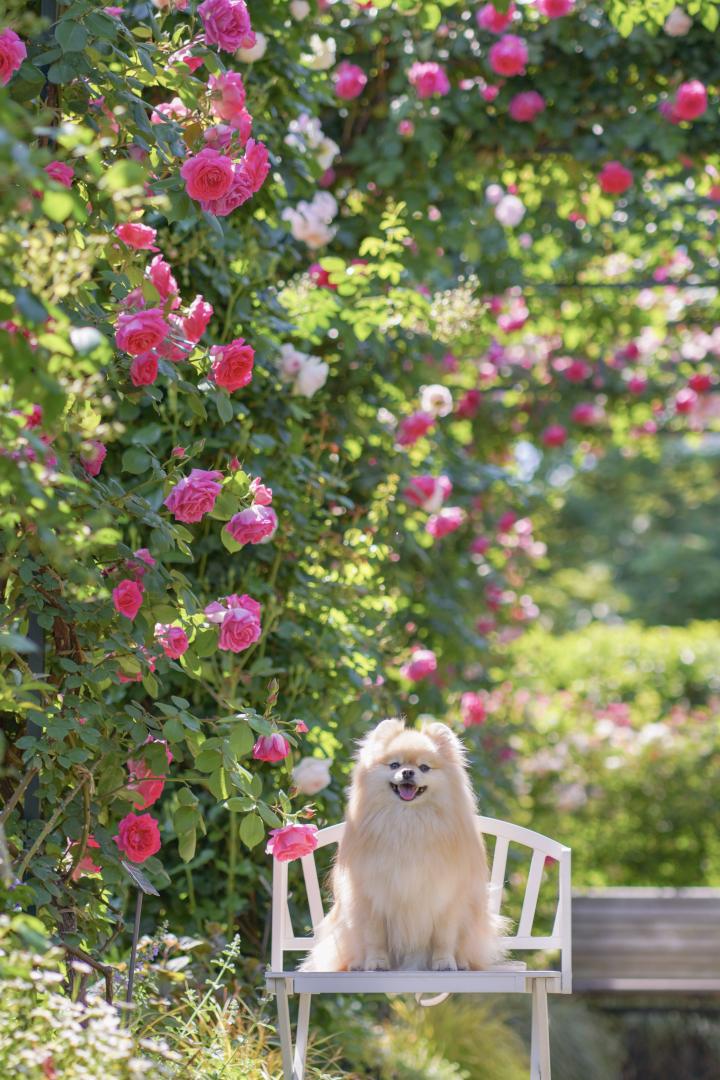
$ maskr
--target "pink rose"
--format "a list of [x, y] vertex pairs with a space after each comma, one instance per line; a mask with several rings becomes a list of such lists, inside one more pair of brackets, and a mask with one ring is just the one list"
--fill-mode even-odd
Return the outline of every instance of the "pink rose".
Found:
[[522, 92], [514, 96], [509, 105], [509, 113], [511, 118], [519, 122], [532, 122], [538, 115], [544, 111], [546, 107], [544, 99], [538, 92], [532, 90], [530, 91]]
[[476, 14], [476, 20], [479, 27], [492, 33], [497, 34], [503, 33], [512, 20], [515, 10], [515, 4], [511, 2], [506, 12], [499, 11], [494, 7], [492, 3], [486, 3]]
[[154, 245], [157, 233], [154, 228], [138, 223], [124, 223], [115, 227], [114, 232], [127, 246], [136, 250], [141, 250], [158, 251], [157, 247]]
[[277, 516], [271, 506], [254, 505], [235, 514], [225, 527], [236, 542], [242, 544], [255, 544], [271, 538], [277, 529]]
[[543, 444], [548, 447], [558, 447], [564, 445], [567, 439], [567, 430], [563, 425], [549, 425], [541, 434], [541, 440]]
[[455, 531], [460, 528], [464, 521], [466, 516], [464, 511], [459, 507], [448, 507], [440, 510], [438, 513], [431, 515], [426, 524], [426, 531], [435, 539], [439, 539]]
[[428, 62], [424, 63], [417, 61], [408, 70], [408, 79], [420, 99], [424, 99], [434, 96], [445, 96], [450, 90], [450, 84], [446, 72], [442, 66], [434, 62]]
[[99, 473], [107, 453], [106, 447], [100, 442], [96, 440], [90, 440], [91, 451], [88, 454], [79, 456], [81, 463], [86, 472], [92, 477], [96, 477]]
[[351, 100], [359, 96], [367, 84], [368, 80], [367, 75], [359, 66], [344, 60], [337, 67], [332, 76], [337, 96], [344, 100]]
[[290, 745], [285, 737], [279, 733], [276, 732], [268, 736], [260, 736], [257, 740], [254, 746], [252, 755], [255, 759], [268, 762], [275, 763], [287, 757], [290, 752]]
[[253, 496], [254, 504], [261, 506], [267, 506], [271, 504], [272, 500], [272, 489], [265, 485], [258, 476], [252, 480], [250, 487], [250, 491]]
[[[93, 862], [91, 855], [88, 853], [88, 849], [99, 849], [100, 845], [96, 840], [92, 834], [87, 837], [86, 844], [86, 852], [76, 865], [71, 875], [71, 880], [77, 881], [85, 874], [96, 874], [101, 872], [101, 867]], [[70, 844], [68, 848], [67, 855], [73, 856], [74, 849], [79, 848], [79, 840]]]
[[412, 681], [419, 681], [434, 673], [437, 669], [437, 661], [435, 653], [431, 650], [418, 647], [413, 650], [410, 660], [403, 665], [400, 670], [401, 674], [406, 678]]
[[210, 351], [211, 363], [211, 377], [217, 386], [225, 388], [230, 393], [249, 384], [252, 378], [254, 359], [254, 349], [241, 338], [237, 338], [226, 346], [214, 346]]
[[692, 411], [697, 404], [698, 397], [696, 392], [691, 387], [685, 387], [676, 394], [674, 401], [674, 405], [675, 411], [679, 414], [686, 414]]
[[266, 848], [266, 854], [272, 854], [277, 861], [285, 862], [300, 858], [313, 852], [317, 847], [317, 827], [313, 825], [301, 824], [292, 824], [281, 828], [271, 830]]
[[439, 510], [445, 500], [452, 493], [452, 484], [448, 477], [444, 475], [437, 477], [426, 474], [412, 478], [402, 494], [406, 501], [417, 507], [429, 512], [433, 512]]
[[256, 37], [251, 27], [249, 14], [244, 0], [205, 0], [198, 8], [198, 12], [204, 24], [206, 45], [216, 45], [226, 52], [234, 52], [240, 48], [250, 49], [256, 44]]
[[161, 308], [152, 308], [146, 310], [131, 312], [122, 312], [118, 317], [116, 327], [115, 338], [118, 348], [133, 356], [137, 356], [151, 351], [163, 343], [170, 332], [170, 328], [164, 317]]
[[412, 137], [415, 131], [415, 125], [410, 119], [402, 119], [397, 126], [397, 131], [400, 136], [404, 138], [408, 138]]
[[[156, 775], [144, 759], [128, 759], [127, 766], [130, 776], [130, 782], [126, 785], [130, 789], [137, 792], [141, 799], [134, 801], [134, 808], [142, 810], [147, 809], [159, 799], [163, 792], [166, 778], [162, 775]], [[157, 739], [149, 735], [145, 743], [161, 743], [164, 747], [168, 765], [172, 762], [173, 756], [164, 739]]]
[[577, 405], [572, 409], [571, 416], [572, 421], [583, 426], [592, 426], [603, 419], [603, 414], [602, 409], [591, 402], [585, 402]]
[[464, 726], [467, 727], [482, 724], [486, 718], [487, 712], [484, 699], [479, 693], [473, 692], [465, 692], [461, 698], [461, 710]]
[[705, 393], [709, 391], [713, 384], [713, 379], [711, 374], [702, 372], [697, 372], [688, 379], [688, 386], [697, 393]]
[[143, 587], [141, 583], [131, 579], [123, 579], [112, 591], [113, 604], [117, 612], [130, 620], [134, 620], [142, 604], [143, 598]]
[[136, 356], [133, 360], [130, 367], [130, 378], [132, 383], [135, 387], [139, 387], [153, 384], [157, 378], [158, 372], [158, 360], [151, 352], [144, 355]]
[[250, 139], [247, 144], [244, 156], [233, 168], [230, 189], [221, 197], [208, 199], [200, 202], [202, 209], [219, 217], [227, 216], [259, 190], [268, 174], [270, 166], [267, 148], [263, 143]]
[[174, 97], [171, 101], [158, 104], [153, 110], [150, 117], [151, 124], [160, 124], [173, 121], [180, 121], [186, 119], [190, 114], [190, 110], [187, 108], [179, 97]]
[[528, 50], [525, 41], [521, 38], [512, 34], [506, 34], [489, 49], [489, 62], [493, 71], [497, 74], [509, 77], [520, 74], [524, 71], [528, 58]]
[[202, 202], [222, 199], [232, 188], [234, 172], [233, 164], [230, 158], [211, 148], [205, 148], [196, 155], [188, 158], [181, 167], [180, 174], [185, 181], [187, 194], [192, 198]]
[[163, 258], [159, 253], [152, 259], [147, 275], [159, 294], [162, 300], [166, 301], [173, 297], [172, 307], [179, 307], [179, 289], [169, 264]]
[[139, 814], [130, 813], [121, 820], [118, 827], [118, 834], [113, 838], [119, 849], [131, 862], [142, 863], [159, 850], [161, 846], [158, 822], [149, 814]]
[[610, 161], [605, 164], [598, 175], [598, 181], [603, 192], [610, 194], [622, 194], [632, 186], [633, 182], [633, 173], [618, 161]]
[[679, 85], [672, 108], [675, 120], [692, 121], [702, 115], [707, 110], [707, 92], [703, 83], [696, 79]]
[[478, 389], [470, 389], [464, 393], [458, 402], [454, 412], [456, 416], [463, 419], [473, 419], [478, 413], [482, 400], [482, 395]]
[[181, 479], [170, 492], [164, 504], [177, 520], [184, 523], [194, 523], [201, 520], [203, 516], [214, 508], [215, 502], [221, 491], [222, 473], [216, 470], [210, 471], [193, 469], [188, 477]]
[[218, 649], [225, 651], [242, 652], [261, 637], [261, 624], [260, 619], [261, 609], [259, 604], [247, 595], [239, 596], [233, 595], [226, 598], [226, 607], [222, 619], [218, 643]]
[[127, 560], [126, 565], [127, 570], [136, 580], [140, 580], [149, 569], [157, 565], [156, 561], [147, 548], [142, 548], [136, 550], [133, 554], [133, 558]]
[[412, 445], [428, 432], [435, 425], [435, 417], [426, 412], [417, 411], [401, 421], [398, 427], [396, 438], [397, 445], [403, 447]]
[[44, 170], [49, 177], [57, 182], [67, 188], [71, 188], [74, 176], [74, 171], [73, 167], [60, 161], [53, 161], [44, 167]]
[[190, 306], [187, 314], [181, 321], [184, 335], [187, 340], [194, 344], [199, 341], [206, 329], [213, 314], [213, 308], [211, 304], [205, 301], [201, 295], [197, 295]]
[[0, 85], [6, 86], [13, 75], [21, 66], [27, 55], [27, 50], [25, 44], [13, 30], [6, 28], [0, 34]]
[[237, 120], [242, 125], [243, 117], [248, 115], [245, 111], [246, 93], [242, 76], [239, 72], [229, 71], [218, 75], [211, 75], [208, 84], [208, 89], [211, 95], [211, 109], [214, 115], [235, 128]]
[[176, 626], [161, 624], [156, 624], [154, 631], [155, 640], [161, 645], [166, 656], [170, 659], [178, 659], [186, 652], [189, 647], [189, 641], [186, 633], [184, 629]]
[[538, 9], [542, 14], [551, 19], [559, 18], [567, 15], [572, 11], [574, 4], [574, 0], [536, 0], [536, 5]]

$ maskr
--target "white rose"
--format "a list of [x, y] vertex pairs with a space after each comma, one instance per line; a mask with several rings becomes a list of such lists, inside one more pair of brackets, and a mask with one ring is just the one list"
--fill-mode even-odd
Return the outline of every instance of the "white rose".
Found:
[[255, 45], [248, 49], [241, 48], [236, 51], [235, 56], [238, 60], [248, 63], [252, 63], [263, 58], [267, 48], [267, 39], [265, 35], [257, 31]]
[[293, 390], [294, 394], [308, 398], [313, 397], [316, 392], [325, 385], [329, 372], [329, 365], [318, 357], [310, 355], [306, 358], [295, 379]]
[[288, 380], [294, 380], [300, 371], [308, 356], [298, 350], [292, 344], [284, 344], [280, 350], [280, 370], [282, 377]]
[[328, 70], [336, 64], [336, 43], [333, 38], [323, 39], [317, 34], [313, 34], [309, 42], [311, 53], [302, 55], [301, 61], [305, 66], [318, 71]]
[[305, 0], [291, 0], [289, 7], [292, 17], [298, 21], [304, 20], [310, 12], [310, 4]]
[[689, 31], [693, 24], [692, 18], [680, 7], [676, 7], [667, 18], [663, 27], [665, 33], [670, 36], [675, 37], [685, 36]]
[[322, 192], [315, 195], [311, 202], [300, 201], [296, 208], [286, 208], [282, 214], [282, 218], [290, 222], [291, 230], [295, 239], [302, 241], [309, 247], [314, 249], [325, 245], [331, 241], [337, 231], [330, 224], [338, 209], [336, 200], [328, 192]]
[[496, 205], [502, 198], [504, 194], [504, 190], [502, 186], [498, 184], [490, 184], [487, 188], [485, 192], [486, 201], [492, 205]]
[[312, 757], [305, 757], [292, 770], [293, 782], [300, 793], [307, 795], [313, 795], [331, 784], [330, 768], [332, 764], [331, 760]]
[[420, 402], [421, 410], [435, 416], [443, 417], [449, 415], [453, 407], [453, 399], [450, 391], [444, 386], [440, 384], [433, 384], [421, 388], [421, 397]]
[[504, 227], [513, 227], [519, 224], [522, 220], [525, 214], [525, 208], [523, 203], [517, 196], [511, 195], [505, 195], [500, 199], [495, 208], [495, 216], [498, 222]]
[[324, 171], [330, 168], [335, 158], [340, 152], [339, 146], [331, 139], [324, 136], [316, 148], [316, 159], [320, 168]]

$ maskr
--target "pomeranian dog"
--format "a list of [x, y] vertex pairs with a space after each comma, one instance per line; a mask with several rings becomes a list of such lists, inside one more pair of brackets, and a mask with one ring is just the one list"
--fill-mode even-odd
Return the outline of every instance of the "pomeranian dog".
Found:
[[422, 970], [484, 969], [502, 957], [499, 936], [504, 921], [488, 913], [488, 871], [484, 841], [476, 822], [476, 804], [467, 772], [464, 746], [447, 725], [435, 721], [419, 730], [407, 728], [400, 719], [385, 719], [360, 744], [350, 788], [345, 827], [331, 875], [334, 905], [317, 929], [314, 946], [302, 965], [303, 970], [321, 971], [413, 969]]

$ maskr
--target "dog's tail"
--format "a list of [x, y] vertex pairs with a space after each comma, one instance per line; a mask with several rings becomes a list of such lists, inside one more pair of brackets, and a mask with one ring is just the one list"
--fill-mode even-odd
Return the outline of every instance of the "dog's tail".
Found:
[[315, 941], [310, 951], [301, 964], [298, 970], [305, 971], [316, 971], [329, 972], [346, 970], [347, 960], [344, 953], [334, 917], [334, 911], [331, 911], [322, 921], [315, 930]]

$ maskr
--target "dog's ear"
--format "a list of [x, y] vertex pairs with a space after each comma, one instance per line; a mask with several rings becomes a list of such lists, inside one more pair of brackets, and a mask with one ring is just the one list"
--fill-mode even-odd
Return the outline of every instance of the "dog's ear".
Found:
[[461, 764], [465, 764], [465, 747], [457, 736], [448, 725], [440, 722], [434, 722], [422, 727], [423, 733], [428, 736], [435, 745], [440, 753], [449, 759]]
[[359, 743], [358, 756], [361, 759], [367, 756], [369, 751], [375, 751], [379, 745], [386, 742], [391, 738], [403, 731], [405, 728], [404, 720], [397, 718], [389, 718], [382, 721], [374, 728], [369, 732], [365, 736]]

